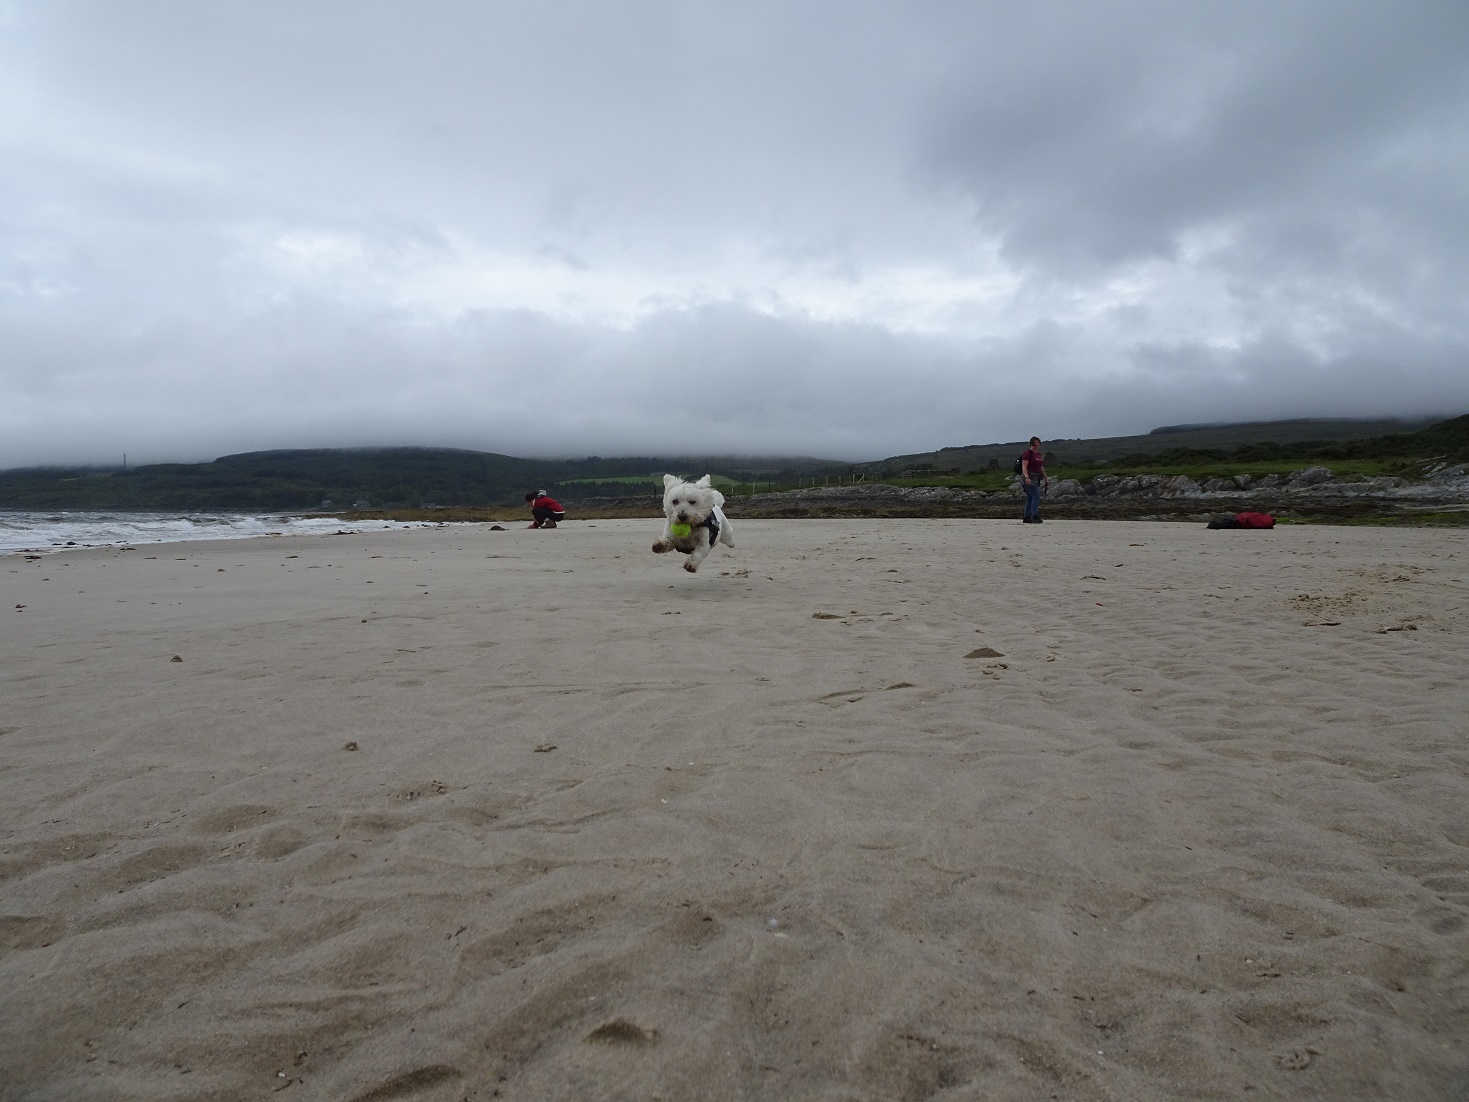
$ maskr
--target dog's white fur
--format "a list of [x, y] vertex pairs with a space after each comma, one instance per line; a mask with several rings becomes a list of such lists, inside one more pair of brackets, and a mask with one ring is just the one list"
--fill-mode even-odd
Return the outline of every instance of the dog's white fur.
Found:
[[[670, 474], [665, 474], [663, 504], [665, 516], [665, 525], [662, 537], [652, 545], [652, 552], [660, 554], [675, 550], [688, 554], [683, 566], [689, 573], [695, 572], [712, 549], [707, 521], [711, 514], [715, 515], [719, 526], [718, 542], [734, 548], [732, 527], [723, 512], [724, 498], [721, 492], [713, 488], [708, 473], [691, 483]], [[670, 527], [675, 523], [692, 525], [691, 536], [684, 538], [674, 538]]]

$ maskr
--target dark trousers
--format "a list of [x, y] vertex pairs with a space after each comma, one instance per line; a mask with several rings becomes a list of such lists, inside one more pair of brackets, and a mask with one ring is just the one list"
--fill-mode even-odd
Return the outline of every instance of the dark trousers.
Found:
[[1027, 485], [1023, 485], [1025, 496], [1024, 517], [1031, 520], [1039, 515], [1041, 484], [1039, 480], [1034, 479]]

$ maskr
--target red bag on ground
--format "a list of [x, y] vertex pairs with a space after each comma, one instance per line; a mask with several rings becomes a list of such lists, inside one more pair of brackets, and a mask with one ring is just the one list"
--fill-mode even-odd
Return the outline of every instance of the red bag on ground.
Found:
[[1275, 527], [1275, 518], [1269, 514], [1253, 512], [1240, 512], [1234, 516], [1240, 528], [1269, 529]]

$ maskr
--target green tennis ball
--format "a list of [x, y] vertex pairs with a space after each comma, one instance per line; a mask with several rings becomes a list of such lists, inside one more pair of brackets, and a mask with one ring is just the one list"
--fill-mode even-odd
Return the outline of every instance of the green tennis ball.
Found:
[[671, 535], [676, 538], [681, 539], [686, 539], [690, 537], [692, 532], [692, 526], [689, 524], [674, 523], [669, 526]]

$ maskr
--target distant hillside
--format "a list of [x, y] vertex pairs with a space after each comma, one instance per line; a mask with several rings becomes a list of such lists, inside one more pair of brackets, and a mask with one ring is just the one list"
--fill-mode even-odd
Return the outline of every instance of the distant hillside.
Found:
[[[618, 499], [631, 507], [644, 498], [651, 506], [662, 492], [659, 477], [664, 471], [694, 476], [709, 472], [745, 490], [809, 485], [819, 481], [879, 481], [885, 478], [1006, 469], [1026, 446], [1016, 442], [946, 448], [857, 465], [803, 457], [663, 456], [537, 460], [479, 451], [412, 447], [268, 451], [225, 456], [208, 463], [151, 465], [124, 469], [25, 469], [0, 471], [0, 509], [29, 510], [288, 511], [295, 512], [521, 505], [523, 493], [544, 487], [566, 502]], [[1203, 426], [1172, 426], [1139, 436], [1046, 441], [1046, 450], [1065, 466], [1120, 464], [1158, 467], [1200, 459], [1310, 461], [1363, 457], [1469, 460], [1469, 417], [1438, 422], [1306, 420]]]
[[[1402, 420], [1398, 419], [1358, 420], [1300, 419], [1281, 421], [1159, 427], [1144, 435], [1083, 439], [1045, 439], [1044, 448], [1066, 465], [1106, 464], [1180, 451], [1225, 455], [1243, 448], [1273, 446], [1279, 448], [1384, 439], [1400, 441], [1435, 424], [1435, 419]], [[1026, 440], [1012, 442], [945, 447], [937, 451], [896, 456], [856, 466], [870, 477], [896, 476], [906, 471], [921, 472], [925, 470], [969, 472], [1008, 466], [1027, 446]]]
[[1355, 450], [1365, 451], [1370, 448], [1439, 457], [1452, 462], [1469, 461], [1469, 413], [1449, 420], [1438, 422], [1420, 431], [1386, 436], [1378, 440], [1357, 442], [1342, 448], [1343, 453], [1351, 454]]
[[762, 484], [789, 483], [836, 471], [847, 472], [849, 465], [814, 459], [700, 456], [587, 458], [576, 460], [536, 460], [468, 450], [403, 447], [266, 451], [225, 456], [208, 463], [148, 465], [124, 469], [19, 469], [0, 472], [0, 509], [31, 510], [296, 511], [520, 504], [524, 493], [544, 487], [563, 500], [661, 494], [660, 476], [664, 471], [694, 476], [709, 472], [737, 482]]

